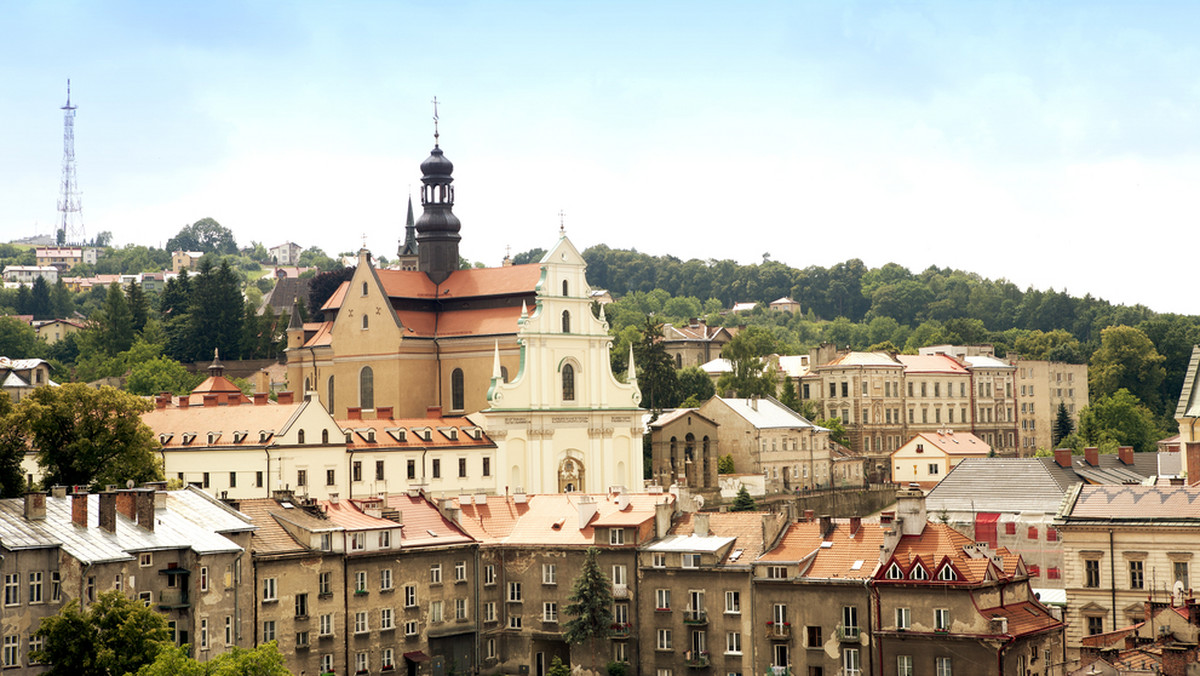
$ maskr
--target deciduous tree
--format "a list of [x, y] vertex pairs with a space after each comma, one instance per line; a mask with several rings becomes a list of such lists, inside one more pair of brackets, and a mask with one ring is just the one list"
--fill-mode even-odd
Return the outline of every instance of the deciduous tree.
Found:
[[165, 617], [116, 590], [100, 594], [87, 609], [81, 609], [78, 600], [72, 600], [57, 614], [43, 620], [35, 635], [43, 640], [43, 649], [32, 651], [31, 658], [50, 665], [46, 673], [56, 676], [105, 676], [137, 673], [143, 666], [153, 663], [158, 655], [169, 643], [169, 634]]
[[1092, 398], [1098, 398], [1114, 394], [1122, 388], [1127, 390], [1148, 407], [1155, 410], [1160, 402], [1159, 387], [1165, 377], [1164, 360], [1148, 337], [1141, 330], [1128, 326], [1112, 326], [1102, 330], [1100, 347], [1093, 353], [1089, 370], [1090, 393]]
[[1080, 415], [1079, 434], [1086, 443], [1093, 446], [1108, 444], [1133, 446], [1137, 452], [1148, 452], [1154, 450], [1161, 431], [1156, 426], [1152, 412], [1128, 390], [1123, 388], [1110, 395], [1100, 397], [1082, 410]]

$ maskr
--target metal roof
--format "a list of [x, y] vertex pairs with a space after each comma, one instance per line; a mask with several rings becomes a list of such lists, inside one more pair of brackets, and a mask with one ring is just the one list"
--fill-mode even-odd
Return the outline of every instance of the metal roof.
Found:
[[802, 416], [796, 413], [769, 397], [754, 399], [717, 397], [718, 399], [756, 428], [762, 429], [771, 428], [806, 428], [821, 429]]
[[646, 547], [646, 551], [659, 552], [702, 552], [715, 553], [735, 541], [736, 537], [708, 536], [698, 536], [693, 534], [671, 536]]
[[1032, 458], [964, 458], [926, 495], [927, 510], [932, 514], [943, 511], [1000, 512], [1013, 513], [1026, 511], [1053, 514], [1057, 512], [1065, 491], [1050, 473], [1040, 459]]

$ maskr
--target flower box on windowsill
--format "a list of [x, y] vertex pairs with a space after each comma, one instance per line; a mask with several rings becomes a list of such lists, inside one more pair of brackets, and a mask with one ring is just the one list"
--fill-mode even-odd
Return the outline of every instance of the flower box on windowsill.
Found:
[[364, 589], [359, 589], [354, 592], [355, 596], [365, 596], [369, 594], [369, 591]]

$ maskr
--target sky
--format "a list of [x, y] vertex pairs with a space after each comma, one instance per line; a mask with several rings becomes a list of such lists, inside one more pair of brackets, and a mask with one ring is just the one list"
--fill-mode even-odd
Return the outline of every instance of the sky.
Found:
[[1200, 315], [1189, 263], [1176, 255], [1196, 233], [1196, 186], [1200, 185], [1200, 3], [1178, 2], [651, 2], [461, 1], [213, 2], [0, 0], [0, 242], [54, 230], [60, 189], [66, 80], [71, 80], [78, 182], [87, 237], [109, 230], [116, 244], [162, 245], [183, 226], [209, 216], [232, 230], [240, 244], [293, 242], [335, 254], [366, 246], [377, 255], [394, 258], [410, 194], [419, 200], [420, 165], [433, 145], [433, 97], [438, 99], [440, 146], [453, 163], [463, 257], [496, 266], [506, 253], [554, 246], [560, 225], [580, 250], [596, 244], [675, 257], [828, 266], [856, 257], [872, 268], [894, 261], [916, 272], [936, 264], [1033, 287]]

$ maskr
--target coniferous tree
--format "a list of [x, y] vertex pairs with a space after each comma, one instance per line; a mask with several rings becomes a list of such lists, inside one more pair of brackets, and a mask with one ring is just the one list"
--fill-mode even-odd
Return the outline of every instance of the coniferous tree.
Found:
[[66, 318], [70, 316], [74, 306], [72, 294], [60, 277], [51, 290], [51, 311], [54, 318]]
[[585, 555], [585, 559], [579, 574], [574, 580], [564, 613], [573, 617], [564, 624], [563, 639], [570, 644], [591, 643], [608, 637], [612, 623], [612, 606], [613, 602], [611, 582], [601, 571], [598, 561], [599, 549], [590, 546]]
[[1052, 445], [1056, 447], [1060, 441], [1071, 434], [1074, 430], [1074, 423], [1065, 404], [1066, 403], [1060, 402], [1057, 412], [1053, 430], [1053, 436]]
[[663, 324], [648, 316], [645, 320], [638, 339], [633, 348], [639, 387], [643, 395], [642, 406], [652, 410], [659, 410], [676, 405], [677, 373], [662, 343], [663, 333]]
[[30, 309], [29, 314], [33, 315], [35, 319], [51, 319], [53, 314], [50, 293], [50, 286], [43, 277], [38, 277], [33, 283], [30, 295]]
[[32, 310], [31, 293], [29, 288], [26, 284], [22, 284], [18, 287], [15, 302], [15, 308], [18, 314], [27, 315], [32, 314]]
[[799, 398], [794, 384], [790, 376], [785, 376], [779, 400], [781, 404], [796, 412], [800, 405]]
[[757, 506], [755, 500], [749, 493], [744, 483], [739, 490], [732, 505], [730, 506], [729, 511], [754, 511]]
[[190, 278], [187, 269], [181, 271], [179, 275], [167, 281], [160, 299], [160, 312], [165, 318], [185, 314], [189, 308], [191, 288]]
[[109, 356], [114, 356], [130, 348], [134, 339], [134, 330], [132, 322], [132, 315], [125, 296], [118, 282], [113, 282], [109, 287], [100, 315], [101, 346]]
[[125, 291], [127, 303], [129, 307], [131, 320], [131, 324], [135, 332], [140, 333], [145, 326], [148, 319], [149, 307], [148, 301], [142, 288], [135, 280], [131, 280]]

